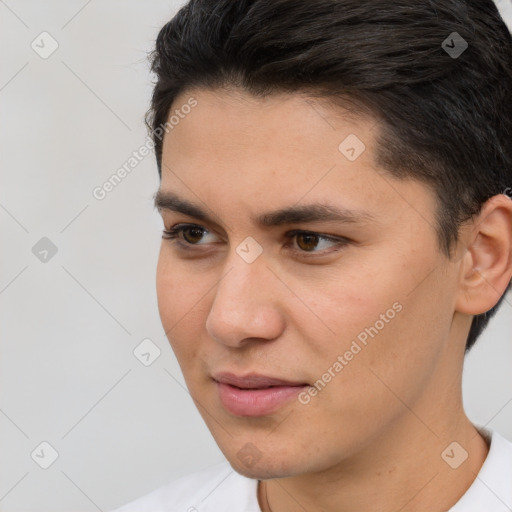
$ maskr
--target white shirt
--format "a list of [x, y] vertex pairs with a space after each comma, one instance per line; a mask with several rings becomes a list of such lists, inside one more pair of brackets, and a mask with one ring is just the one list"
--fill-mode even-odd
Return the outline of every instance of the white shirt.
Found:
[[[112, 512], [261, 512], [257, 498], [257, 490], [258, 480], [249, 479], [234, 471], [226, 461], [201, 471], [180, 478], [156, 490], [149, 494]], [[477, 427], [490, 443], [490, 450], [474, 482], [462, 497], [448, 512], [512, 512], [512, 443], [493, 430]]]

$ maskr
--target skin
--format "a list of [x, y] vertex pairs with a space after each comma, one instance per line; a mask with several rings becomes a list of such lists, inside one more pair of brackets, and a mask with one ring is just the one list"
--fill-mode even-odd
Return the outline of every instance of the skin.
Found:
[[[461, 379], [465, 343], [473, 315], [489, 310], [499, 300], [512, 276], [512, 202], [502, 194], [487, 201], [480, 216], [462, 226], [457, 258], [450, 260], [439, 249], [435, 228], [436, 196], [420, 182], [394, 179], [374, 163], [375, 139], [378, 127], [374, 119], [356, 117], [300, 94], [279, 94], [260, 100], [239, 89], [194, 89], [177, 96], [171, 111], [195, 97], [199, 105], [164, 137], [161, 191], [172, 191], [208, 210], [215, 224], [163, 209], [161, 213], [166, 230], [179, 223], [193, 223], [208, 231], [187, 237], [198, 246], [187, 252], [172, 241], [163, 239], [156, 273], [160, 316], [194, 402], [219, 446], [235, 470], [248, 477], [263, 480], [258, 496], [261, 508], [275, 512], [315, 511], [440, 512], [454, 505], [472, 483], [487, 454], [488, 446], [466, 416], [462, 406]], [[306, 406], [294, 399], [276, 412], [262, 417], [237, 417], [223, 408], [211, 373], [228, 370], [241, 376], [253, 372], [313, 384], [346, 352], [359, 333], [371, 326], [397, 301], [403, 307]], [[320, 201], [371, 214], [376, 221], [349, 224], [323, 221], [264, 228], [251, 222], [251, 216], [283, 207]], [[337, 148], [349, 134], [357, 134], [367, 149], [352, 163]], [[235, 250], [249, 235], [259, 243], [264, 252], [250, 265]], [[284, 237], [293, 228], [351, 240], [345, 247], [329, 241]], [[457, 469], [452, 469], [440, 455], [455, 440], [469, 455]], [[260, 456], [251, 466], [236, 455], [244, 446]]]

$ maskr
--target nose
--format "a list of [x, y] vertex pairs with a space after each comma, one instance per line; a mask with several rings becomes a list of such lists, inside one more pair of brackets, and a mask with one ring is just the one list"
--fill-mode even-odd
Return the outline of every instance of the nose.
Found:
[[240, 347], [250, 341], [259, 340], [272, 340], [278, 338], [285, 326], [284, 313], [280, 308], [279, 302], [282, 297], [284, 287], [282, 283], [267, 266], [267, 261], [262, 255], [252, 263], [247, 263], [235, 252], [225, 267], [227, 269], [217, 286], [216, 292], [206, 322], [206, 329], [210, 336], [219, 343], [233, 347]]

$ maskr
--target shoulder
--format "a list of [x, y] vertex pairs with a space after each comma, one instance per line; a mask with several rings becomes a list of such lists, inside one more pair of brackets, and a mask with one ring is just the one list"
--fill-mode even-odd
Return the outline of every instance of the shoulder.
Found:
[[197, 472], [182, 477], [112, 512], [219, 512], [219, 510], [237, 510], [237, 512], [260, 512], [257, 500], [257, 481], [245, 477], [235, 472], [226, 461]]
[[479, 512], [483, 511], [502, 512], [510, 512], [512, 508], [512, 442], [496, 431], [482, 427], [477, 427], [490, 446], [487, 457], [472, 485], [455, 506], [451, 508], [449, 512]]

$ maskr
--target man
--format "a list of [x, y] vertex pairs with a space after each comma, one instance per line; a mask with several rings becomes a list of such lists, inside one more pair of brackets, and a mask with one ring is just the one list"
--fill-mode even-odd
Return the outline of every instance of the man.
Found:
[[272, 0], [190, 0], [158, 34], [152, 68], [157, 78], [147, 122], [153, 133], [161, 183], [155, 199], [165, 227], [156, 274], [160, 316], [194, 402], [228, 462], [182, 478], [122, 508], [118, 512], [146, 511], [383, 512], [503, 512], [512, 510], [512, 444], [497, 432], [472, 424], [463, 410], [461, 380], [464, 357], [505, 298], [512, 274], [512, 39], [492, 0]]

